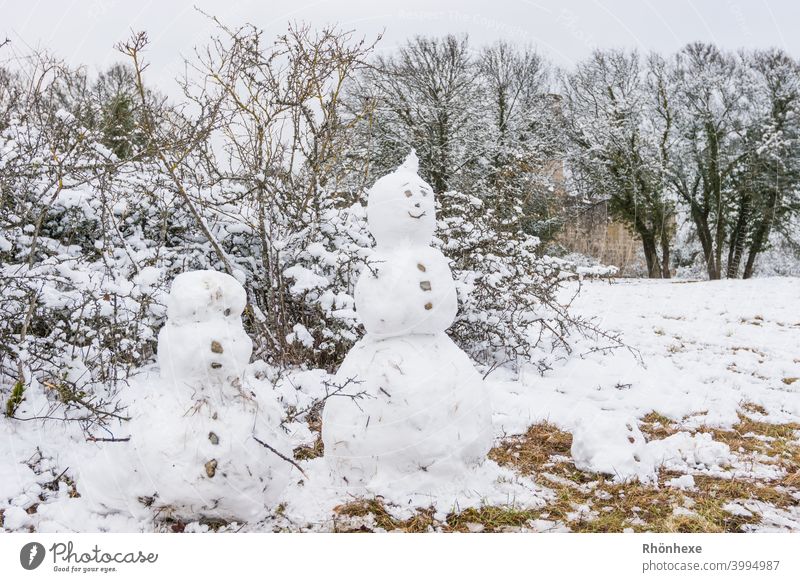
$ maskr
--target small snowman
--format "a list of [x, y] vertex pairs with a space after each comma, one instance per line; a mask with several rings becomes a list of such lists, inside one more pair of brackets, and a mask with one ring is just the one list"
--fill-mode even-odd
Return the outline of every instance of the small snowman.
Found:
[[291, 465], [257, 441], [261, 441], [291, 459], [291, 451], [279, 425], [281, 417], [277, 401], [270, 393], [256, 393], [243, 376], [252, 352], [252, 343], [242, 325], [241, 316], [246, 304], [245, 290], [232, 276], [213, 271], [192, 271], [175, 277], [167, 302], [167, 322], [158, 336], [158, 359], [162, 381], [145, 385], [129, 407], [132, 454], [128, 472], [123, 476], [113, 473], [105, 477], [107, 484], [89, 471], [89, 495], [102, 500], [115, 486], [159, 513], [185, 520], [211, 517], [231, 521], [256, 521], [268, 515], [288, 483]]
[[465, 477], [470, 469], [482, 463], [492, 443], [491, 412], [484, 384], [467, 355], [456, 346], [444, 332], [453, 322], [457, 311], [456, 288], [446, 256], [430, 246], [436, 226], [434, 195], [430, 186], [418, 176], [417, 157], [413, 152], [396, 171], [379, 179], [369, 191], [367, 213], [369, 228], [377, 243], [374, 255], [359, 279], [355, 291], [356, 308], [367, 333], [348, 354], [337, 373], [335, 383], [347, 387], [351, 397], [338, 395], [325, 402], [322, 433], [326, 458], [334, 476], [344, 484], [365, 486], [377, 492], [387, 486], [425, 493], [441, 484]]

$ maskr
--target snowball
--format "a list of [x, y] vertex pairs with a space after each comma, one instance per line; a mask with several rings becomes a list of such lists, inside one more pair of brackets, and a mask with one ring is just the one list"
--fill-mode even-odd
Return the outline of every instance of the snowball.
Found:
[[5, 508], [3, 516], [3, 528], [10, 531], [14, 531], [26, 528], [32, 523], [31, 516], [22, 508], [15, 506], [9, 506]]
[[405, 243], [424, 245], [430, 244], [436, 225], [433, 188], [417, 175], [416, 156], [412, 153], [403, 165], [394, 172], [378, 179], [368, 192], [367, 217], [370, 230], [379, 247], [389, 247]]
[[648, 443], [648, 454], [656, 466], [663, 466], [669, 469], [684, 470], [691, 468], [708, 469], [720, 468], [733, 460], [729, 446], [724, 443], [714, 441], [711, 434], [703, 433], [692, 435], [686, 432], [679, 432], [663, 439]]
[[445, 331], [453, 322], [457, 312], [457, 293], [448, 261], [440, 251], [429, 247], [406, 246], [388, 251], [377, 251], [370, 262], [370, 268], [363, 271], [355, 288], [356, 309], [368, 333], [374, 334], [376, 338], [395, 336], [405, 334], [438, 333]]
[[405, 487], [417, 491], [461, 478], [483, 461], [492, 444], [491, 412], [483, 381], [467, 356], [444, 334], [412, 335], [379, 340], [368, 335], [354, 346], [336, 374], [335, 383], [343, 388], [341, 393], [329, 398], [324, 407], [322, 433], [326, 459], [334, 475], [349, 485], [362, 484], [379, 492], [385, 488]]
[[[621, 479], [638, 478], [643, 481], [655, 481], [657, 469], [661, 467], [671, 470], [684, 472], [693, 469], [718, 469], [732, 460], [730, 449], [726, 444], [714, 441], [710, 434], [704, 433], [694, 435], [684, 432], [677, 433], [665, 438], [646, 443], [633, 418], [611, 413], [603, 413], [583, 419], [573, 434], [572, 454], [577, 469], [613, 475]], [[688, 479], [683, 479], [678, 486], [688, 486]]]
[[695, 486], [695, 481], [693, 475], [682, 475], [682, 476], [671, 479], [666, 482], [667, 486], [680, 489], [693, 489]]
[[171, 382], [191, 385], [198, 389], [208, 386], [234, 382], [241, 378], [252, 354], [252, 341], [244, 330], [241, 320], [241, 314], [246, 303], [246, 295], [242, 286], [231, 276], [213, 271], [194, 271], [181, 274], [175, 278], [167, 303], [167, 322], [158, 335], [158, 359], [162, 378]]
[[239, 321], [247, 302], [246, 293], [241, 284], [232, 277], [224, 273], [207, 270], [198, 270], [180, 274], [174, 280], [167, 301], [167, 315], [172, 324], [226, 320]]
[[635, 418], [611, 413], [583, 417], [573, 433], [571, 453], [577, 468], [581, 470], [602, 473], [615, 476], [622, 480], [636, 477], [646, 480], [652, 479], [654, 475], [653, 468], [645, 451], [646, 443], [644, 437], [638, 427]]

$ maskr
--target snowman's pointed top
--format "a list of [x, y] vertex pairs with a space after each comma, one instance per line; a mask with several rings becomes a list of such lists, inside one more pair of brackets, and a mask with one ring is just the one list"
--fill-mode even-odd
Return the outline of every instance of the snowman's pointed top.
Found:
[[418, 175], [419, 161], [417, 155], [414, 149], [412, 149], [409, 154], [401, 165], [397, 169], [397, 171], [401, 171], [413, 173]]

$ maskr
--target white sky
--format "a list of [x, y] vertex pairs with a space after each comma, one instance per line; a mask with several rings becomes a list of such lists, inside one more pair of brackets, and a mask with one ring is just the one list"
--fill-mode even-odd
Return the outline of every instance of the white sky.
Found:
[[[232, 25], [251, 22], [274, 34], [282, 30], [288, 20], [306, 21], [315, 25], [335, 23], [371, 38], [385, 30], [380, 50], [388, 50], [413, 34], [469, 33], [475, 45], [501, 38], [532, 44], [558, 65], [565, 66], [585, 56], [594, 47], [635, 47], [670, 52], [693, 40], [712, 41], [725, 48], [777, 46], [800, 58], [800, 2], [794, 0], [611, 0], [592, 1], [510, 0], [411, 0], [389, 2], [357, 0], [275, 0], [259, 2], [255, 0], [160, 0], [0, 0], [0, 41], [8, 36], [17, 52], [24, 53], [27, 47], [48, 48], [72, 64], [85, 64], [94, 72], [122, 59], [112, 46], [129, 35], [130, 29], [146, 30], [151, 38], [149, 82], [168, 94], [174, 89], [171, 80], [181, 72], [181, 55], [188, 55], [209, 36], [212, 25], [192, 7], [196, 6]], [[9, 55], [9, 46], [0, 50], [0, 62]]]

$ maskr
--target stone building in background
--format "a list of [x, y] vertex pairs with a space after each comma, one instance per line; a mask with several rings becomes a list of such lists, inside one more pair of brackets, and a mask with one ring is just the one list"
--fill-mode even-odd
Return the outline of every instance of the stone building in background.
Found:
[[594, 258], [603, 264], [617, 267], [619, 276], [646, 276], [647, 268], [643, 255], [641, 242], [624, 224], [613, 219], [609, 214], [607, 200], [588, 203], [571, 201], [569, 197], [565, 197], [564, 220], [563, 228], [555, 240], [568, 251]]
[[578, 253], [597, 260], [602, 264], [617, 267], [619, 276], [646, 276], [647, 270], [640, 240], [623, 223], [611, 218], [607, 200], [587, 201], [571, 195], [567, 193], [563, 160], [553, 162], [549, 172], [554, 184], [556, 196], [559, 206], [558, 211], [563, 218], [563, 225], [556, 237], [554, 242], [569, 253]]

